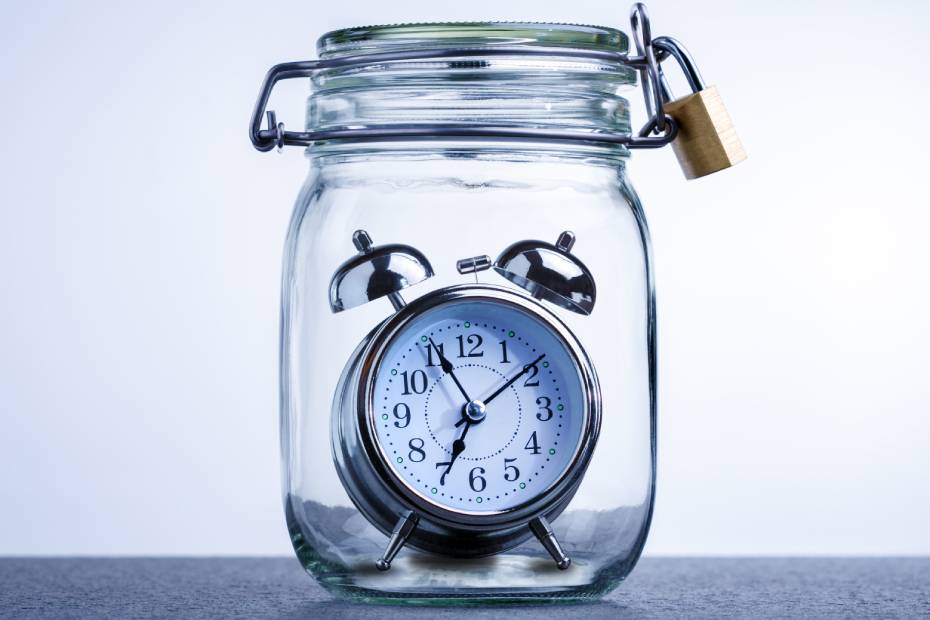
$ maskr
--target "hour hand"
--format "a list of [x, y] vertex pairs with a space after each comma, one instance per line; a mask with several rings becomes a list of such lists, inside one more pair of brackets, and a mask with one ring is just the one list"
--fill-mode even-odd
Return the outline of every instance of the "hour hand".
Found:
[[[458, 456], [464, 451], [465, 447], [464, 438], [460, 438], [453, 441], [451, 461], [435, 463], [437, 468], [444, 467], [446, 468], [440, 478], [440, 485], [444, 486], [446, 475], [450, 472], [453, 465]], [[467, 427], [466, 430], [462, 435], [464, 436], [467, 431]]]
[[454, 373], [453, 367], [451, 363], [444, 355], [442, 351], [434, 342], [430, 337], [429, 342], [439, 357], [440, 365], [444, 373], [448, 374], [453, 380], [459, 390], [467, 402], [471, 402], [471, 399], [462, 385]]

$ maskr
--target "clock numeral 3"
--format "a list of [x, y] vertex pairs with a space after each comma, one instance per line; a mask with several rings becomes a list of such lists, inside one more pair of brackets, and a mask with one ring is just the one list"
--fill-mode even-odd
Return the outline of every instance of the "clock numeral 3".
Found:
[[553, 412], [550, 407], [551, 403], [551, 399], [545, 396], [541, 396], [535, 400], [540, 409], [536, 414], [537, 419], [541, 421], [546, 421], [551, 420], [553, 416]]

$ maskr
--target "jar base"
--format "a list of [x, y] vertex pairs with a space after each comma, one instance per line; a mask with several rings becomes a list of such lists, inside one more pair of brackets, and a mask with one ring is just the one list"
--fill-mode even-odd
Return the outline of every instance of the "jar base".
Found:
[[[559, 570], [549, 558], [511, 553], [484, 559], [464, 561], [417, 553], [395, 560], [389, 572], [378, 571], [373, 562], [348, 567], [345, 571], [320, 570], [320, 566], [306, 566], [307, 570], [330, 593], [342, 599], [363, 603], [432, 606], [455, 606], [568, 603], [578, 603], [594, 601], [615, 588], [632, 568], [632, 562], [626, 567], [614, 567], [610, 574], [595, 570], [595, 565], [585, 559], [575, 559], [568, 570]], [[493, 583], [503, 581], [511, 585], [507, 588], [493, 587]]]
[[[373, 604], [460, 605], [540, 604], [594, 601], [612, 590], [631, 572], [641, 553], [646, 531], [643, 516], [646, 506], [620, 508], [609, 511], [578, 511], [563, 514], [556, 524], [566, 531], [583, 527], [597, 544], [567, 550], [572, 561], [568, 569], [560, 570], [535, 538], [507, 552], [478, 558], [458, 558], [429, 553], [405, 547], [391, 564], [390, 570], [380, 571], [376, 564], [386, 540], [356, 509], [342, 506], [332, 507], [290, 496], [285, 505], [291, 541], [304, 569], [331, 594], [341, 599]], [[323, 545], [316, 539], [321, 529], [342, 536]], [[623, 524], [640, 523], [635, 533]], [[610, 537], [623, 532], [629, 532], [621, 541]], [[604, 547], [613, 548], [617, 554], [604, 553]], [[330, 553], [320, 553], [321, 548], [329, 549]]]

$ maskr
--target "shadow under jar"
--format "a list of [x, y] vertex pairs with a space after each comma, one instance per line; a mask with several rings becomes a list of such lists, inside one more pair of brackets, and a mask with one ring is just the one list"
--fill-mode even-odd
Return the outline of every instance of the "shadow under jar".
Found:
[[[621, 145], [576, 141], [425, 137], [405, 140], [317, 142], [307, 151], [311, 170], [297, 201], [286, 244], [283, 280], [281, 414], [285, 505], [290, 537], [303, 566], [331, 592], [361, 600], [476, 601], [597, 597], [615, 587], [632, 570], [645, 542], [653, 507], [655, 471], [655, 326], [649, 235], [641, 207], [625, 173], [629, 152]], [[636, 82], [635, 70], [620, 63], [559, 55], [559, 49], [627, 50], [627, 36], [614, 29], [574, 25], [482, 23], [390, 26], [344, 30], [323, 35], [318, 44], [321, 59], [407, 49], [512, 45], [549, 47], [547, 56], [499, 56], [374, 62], [315, 73], [307, 113], [308, 130], [444, 124], [630, 133], [628, 102], [620, 95]]]

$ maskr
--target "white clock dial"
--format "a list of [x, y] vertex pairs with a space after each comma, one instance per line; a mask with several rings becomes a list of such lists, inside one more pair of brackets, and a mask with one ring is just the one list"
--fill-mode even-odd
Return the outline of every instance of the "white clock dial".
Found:
[[[587, 404], [580, 371], [568, 345], [545, 319], [514, 305], [488, 300], [464, 300], [433, 307], [409, 322], [391, 339], [375, 369], [370, 420], [380, 452], [399, 479], [420, 497], [449, 510], [473, 513], [502, 512], [535, 500], [552, 488], [568, 471], [587, 431]], [[443, 370], [443, 357], [453, 372]]]

